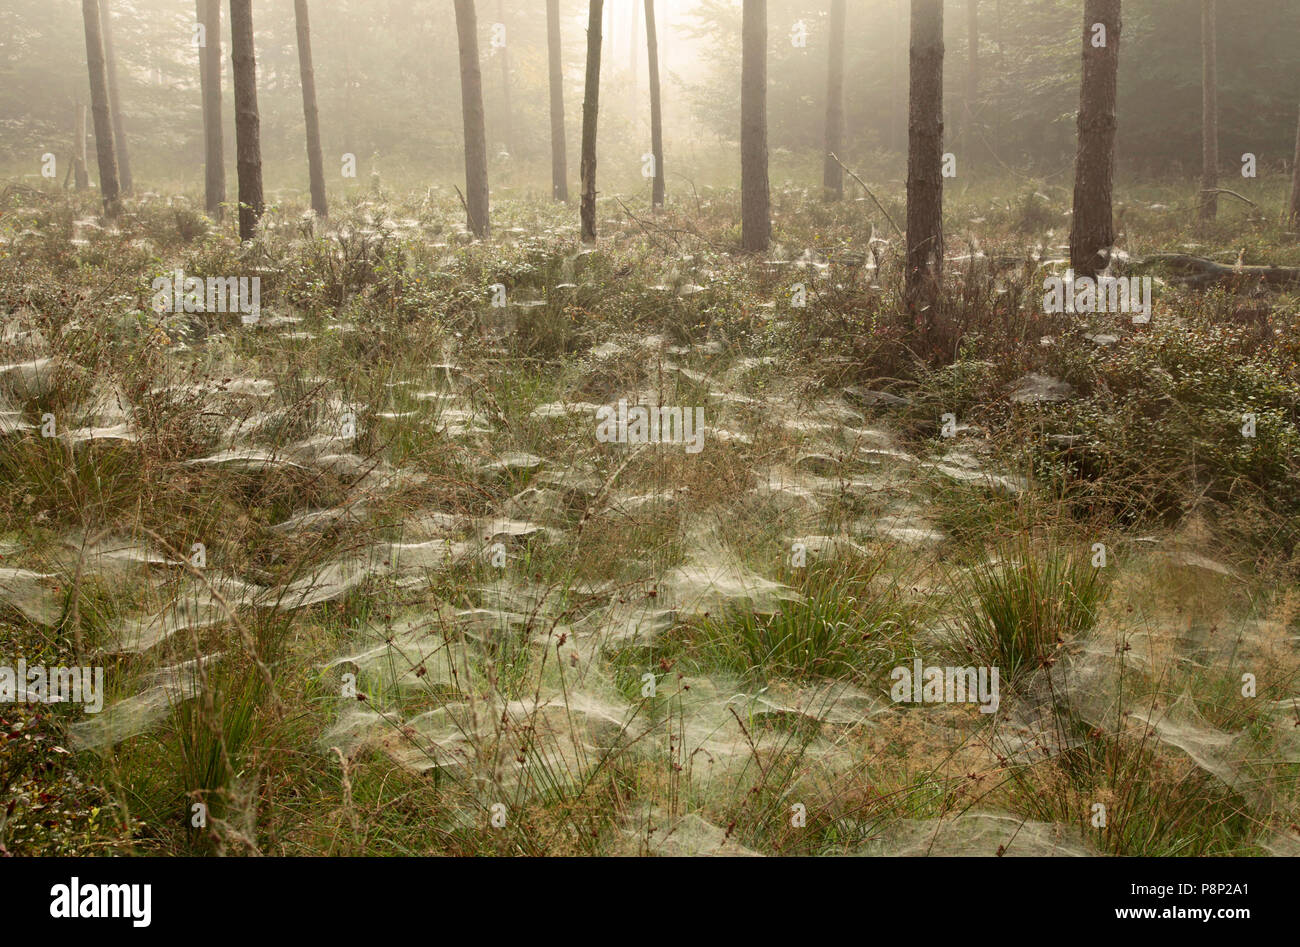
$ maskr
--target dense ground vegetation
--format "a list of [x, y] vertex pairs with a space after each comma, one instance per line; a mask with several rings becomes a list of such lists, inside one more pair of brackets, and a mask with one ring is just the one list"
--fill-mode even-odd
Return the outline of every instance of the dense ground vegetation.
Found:
[[[1141, 262], [1159, 250], [1187, 251], [1228, 263], [1300, 264], [1300, 246], [1272, 215], [1234, 202], [1208, 231], [1192, 234], [1192, 187], [1126, 182], [1117, 206], [1123, 267], [1157, 278], [1153, 318], [1043, 314], [1043, 276], [1063, 270], [1069, 193], [1046, 180], [999, 179], [948, 193], [949, 289], [928, 334], [900, 306], [902, 242], [865, 197], [830, 206], [774, 176], [775, 248], [765, 259], [740, 254], [736, 192], [682, 187], [659, 215], [640, 197], [602, 198], [599, 246], [580, 245], [573, 209], [524, 195], [494, 198], [494, 238], [471, 242], [455, 195], [375, 184], [338, 202], [327, 225], [283, 198], [248, 245], [195, 210], [193, 198], [141, 195], [105, 230], [90, 197], [10, 185], [0, 198], [0, 299], [6, 355], [0, 368], [0, 652], [47, 664], [102, 664], [109, 693], [105, 708], [2, 706], [0, 846], [10, 853], [920, 853], [1294, 854], [1300, 616], [1300, 335], [1294, 296], [1242, 280], [1206, 290]], [[703, 450], [598, 442], [594, 410], [619, 401], [704, 408]], [[154, 311], [151, 281], [179, 269], [192, 276], [259, 275], [261, 319]], [[918, 659], [929, 665], [999, 664], [1001, 705], [894, 703], [890, 671]], [[1261, 207], [1281, 206], [1286, 183], [1278, 176], [1252, 192]], [[890, 216], [902, 219], [901, 186], [872, 185]]]

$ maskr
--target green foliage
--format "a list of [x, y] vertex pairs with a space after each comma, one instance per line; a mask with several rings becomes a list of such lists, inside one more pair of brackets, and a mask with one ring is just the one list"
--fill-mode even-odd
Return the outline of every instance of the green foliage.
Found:
[[1061, 644], [1084, 634], [1095, 626], [1106, 592], [1100, 569], [1093, 567], [1087, 554], [1050, 546], [1044, 550], [1035, 549], [1027, 535], [1003, 543], [990, 558], [977, 562], [955, 579], [958, 589], [957, 646], [987, 666], [998, 666], [1003, 679], [1013, 683], [1023, 674], [1047, 663]]
[[813, 568], [801, 585], [802, 600], [781, 602], [775, 614], [762, 615], [749, 612], [725, 618], [705, 619], [692, 649], [693, 657], [702, 664], [763, 678], [861, 678], [898, 660], [905, 652], [908, 620], [892, 585], [875, 583], [881, 567], [849, 557]]

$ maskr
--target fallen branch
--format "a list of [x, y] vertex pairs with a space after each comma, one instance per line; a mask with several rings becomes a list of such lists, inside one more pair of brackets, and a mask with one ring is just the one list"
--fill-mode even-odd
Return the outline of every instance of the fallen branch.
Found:
[[1166, 253], [1153, 255], [1134, 262], [1133, 266], [1160, 265], [1185, 274], [1175, 277], [1176, 281], [1184, 285], [1205, 285], [1255, 280], [1271, 288], [1279, 289], [1300, 286], [1300, 267], [1285, 267], [1262, 265], [1225, 265], [1204, 258], [1183, 254]]
[[830, 157], [861, 186], [876, 206], [893, 227], [896, 233], [905, 240], [905, 235], [871, 190], [859, 176], [845, 165], [834, 153], [829, 153]]
[[1215, 195], [1222, 194], [1234, 197], [1254, 207], [1258, 208], [1259, 205], [1255, 202], [1232, 190], [1221, 188], [1211, 188], [1209, 189], [1202, 189], [1201, 194], [1206, 195]]
[[718, 252], [726, 252], [724, 248], [710, 240], [695, 229], [668, 228], [644, 221], [633, 212], [620, 197], [616, 199], [624, 211], [647, 235], [652, 237], [656, 234], [661, 234], [673, 240], [679, 249], [684, 249], [676, 235], [683, 235], [693, 237]]

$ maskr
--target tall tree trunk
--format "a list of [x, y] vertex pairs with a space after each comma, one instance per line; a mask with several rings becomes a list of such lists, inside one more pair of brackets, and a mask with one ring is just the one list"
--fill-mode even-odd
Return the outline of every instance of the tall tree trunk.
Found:
[[636, 132], [636, 119], [638, 112], [639, 75], [638, 71], [639, 61], [639, 13], [636, 0], [632, 0], [629, 45], [629, 58], [631, 75], [630, 88], [630, 113], [633, 118], [633, 131]]
[[1202, 189], [1199, 216], [1202, 222], [1212, 221], [1217, 217], [1218, 197], [1215, 192], [1218, 186], [1218, 163], [1217, 42], [1217, 22], [1216, 0], [1201, 0], [1203, 110], [1202, 133], [1202, 156], [1203, 162]]
[[130, 194], [133, 190], [133, 182], [120, 100], [117, 59], [115, 53], [110, 5], [110, 0], [100, 0], [101, 25], [108, 83], [109, 100], [116, 154], [119, 172], [119, 182], [123, 194]]
[[116, 156], [114, 145], [108, 87], [108, 80], [102, 36], [100, 9], [97, 0], [82, 0], [84, 29], [86, 42], [91, 101], [99, 175], [99, 184], [106, 216], [113, 219], [120, 211], [120, 189]]
[[467, 227], [477, 238], [485, 238], [490, 232], [486, 134], [477, 32], [477, 21], [474, 0], [453, 0], [458, 35], [466, 176]]
[[826, 120], [824, 134], [824, 200], [837, 202], [843, 198], [843, 171], [839, 163], [831, 155], [839, 156], [843, 148], [844, 126], [844, 58], [846, 15], [846, 0], [832, 0], [830, 16]]
[[1082, 46], [1083, 70], [1078, 121], [1078, 145], [1073, 203], [1073, 218], [1070, 242], [1072, 268], [1077, 276], [1094, 277], [1107, 267], [1115, 238], [1112, 208], [1112, 196], [1115, 156], [1117, 83], [1121, 26], [1121, 0], [1085, 0]]
[[771, 234], [767, 133], [767, 0], [743, 0], [742, 36], [741, 117], [741, 166], [742, 248], [750, 253], [767, 251]]
[[220, 0], [197, 0], [198, 21], [204, 26], [204, 46], [200, 48], [200, 73], [205, 152], [205, 205], [207, 213], [216, 219], [220, 219], [226, 199], [226, 183], [224, 163], [224, 140], [222, 124], [222, 105], [221, 86], [222, 80], [221, 9]]
[[599, 93], [604, 5], [603, 0], [590, 0], [589, 8], [586, 67], [583, 112], [583, 127], [580, 170], [582, 191], [580, 212], [582, 241], [593, 244], [596, 239], [596, 147], [599, 107]]
[[943, 263], [942, 197], [943, 193], [942, 161], [943, 133], [943, 0], [912, 0], [910, 47], [910, 103], [907, 193], [907, 251], [905, 293], [907, 305], [914, 314], [924, 314], [923, 327], [931, 325], [938, 299]]
[[967, 0], [967, 19], [968, 65], [966, 90], [963, 111], [962, 142], [968, 162], [973, 151], [974, 129], [974, 117], [978, 94], [980, 73], [979, 50], [979, 25], [978, 0]]
[[568, 198], [567, 179], [567, 157], [563, 86], [562, 51], [560, 28], [559, 0], [547, 0], [548, 54], [549, 68], [553, 199], [567, 203]]
[[1300, 226], [1300, 123], [1298, 121], [1295, 153], [1293, 163], [1293, 184], [1288, 217], [1292, 227]]
[[[498, 56], [500, 64], [502, 88], [503, 126], [502, 138], [504, 147], [507, 152], [513, 154], [514, 150], [514, 134], [511, 95], [508, 48], [512, 32], [507, 30], [505, 42], [498, 50]], [[497, 14], [499, 23], [505, 24], [504, 5], [504, 0], [498, 0]]]
[[663, 143], [659, 55], [654, 0], [645, 0], [645, 10], [651, 120], [651, 140], [654, 165], [654, 176], [652, 194], [652, 206], [661, 208], [665, 199], [665, 172], [663, 160]]
[[895, 20], [893, 24], [895, 35], [895, 41], [888, 44], [893, 52], [892, 68], [888, 69], [890, 77], [890, 100], [892, 105], [890, 123], [890, 133], [891, 151], [897, 152], [901, 148], [906, 131], [904, 127], [908, 109], [902, 89], [901, 78], [906, 71], [906, 66], [908, 29], [907, 11], [910, 0], [895, 0]]
[[[345, 46], [344, 66], [345, 72], [344, 103], [343, 107], [344, 143], [345, 153], [356, 156], [355, 139], [355, 131], [356, 125], [353, 105], [354, 75], [354, 45], [348, 42]], [[348, 13], [353, 12], [348, 8]]]
[[309, 14], [306, 0], [295, 0], [295, 18], [305, 121], [312, 207], [316, 214], [323, 218], [329, 216], [325, 184], [314, 71], [311, 44]]
[[257, 96], [254, 36], [252, 17], [252, 0], [230, 0], [230, 16], [236, 126], [236, 141], [240, 240], [247, 241], [255, 237], [259, 221], [264, 211], [264, 201], [260, 144], [260, 121]]
[[86, 106], [78, 101], [76, 108], [74, 158], [74, 174], [75, 190], [80, 191], [88, 190], [89, 185], [87, 162], [86, 135]]

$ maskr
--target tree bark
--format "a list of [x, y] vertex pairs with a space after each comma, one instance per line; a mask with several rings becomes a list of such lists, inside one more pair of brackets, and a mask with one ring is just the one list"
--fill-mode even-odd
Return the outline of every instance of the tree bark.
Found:
[[832, 0], [830, 16], [829, 37], [827, 100], [824, 141], [824, 199], [829, 202], [840, 201], [843, 197], [843, 172], [839, 163], [830, 156], [840, 155], [843, 148], [844, 126], [844, 58], [846, 15], [846, 0]]
[[253, 239], [265, 208], [263, 188], [260, 143], [260, 120], [257, 95], [255, 50], [252, 17], [252, 0], [230, 0], [230, 16], [236, 126], [236, 144], [240, 240], [245, 241]]
[[1300, 121], [1298, 121], [1295, 153], [1293, 163], [1293, 184], [1289, 210], [1289, 221], [1292, 226], [1300, 226]]
[[636, 0], [632, 0], [629, 45], [629, 54], [631, 78], [630, 87], [630, 113], [633, 117], [633, 130], [636, 130], [636, 118], [638, 111], [639, 77], [638, 69], [639, 61], [639, 18]]
[[328, 205], [326, 193], [310, 32], [309, 13], [306, 0], [295, 0], [295, 18], [305, 121], [312, 207], [316, 214], [323, 218], [328, 217]]
[[942, 222], [943, 192], [943, 64], [944, 56], [942, 0], [912, 0], [911, 9], [908, 176], [907, 181], [907, 249], [905, 297], [909, 310], [918, 315], [924, 314], [923, 327], [932, 324], [942, 275], [944, 248]]
[[1202, 0], [1201, 6], [1203, 107], [1202, 148], [1203, 169], [1199, 213], [1201, 222], [1213, 221], [1217, 216], [1218, 196], [1215, 190], [1218, 186], [1218, 167], [1219, 161], [1218, 142], [1217, 63], [1217, 13], [1215, 0]]
[[742, 36], [741, 145], [742, 248], [749, 252], [765, 252], [769, 246], [771, 233], [766, 104], [767, 92], [767, 0], [743, 0]]
[[[348, 42], [345, 46], [344, 64], [345, 76], [343, 116], [343, 123], [344, 147], [345, 153], [356, 156], [355, 138], [356, 132], [355, 112], [353, 107], [354, 73], [354, 49], [352, 44]], [[349, 14], [353, 11], [349, 8], [345, 8]]]
[[[508, 50], [511, 32], [507, 29], [505, 44], [498, 49], [498, 57], [500, 62], [502, 87], [503, 129], [502, 139], [505, 150], [513, 155], [514, 149], [514, 134], [511, 95]], [[498, 0], [497, 13], [499, 23], [505, 24], [504, 5], [504, 0]]]
[[91, 108], [94, 128], [100, 187], [106, 218], [115, 218], [120, 209], [120, 191], [116, 153], [114, 146], [106, 64], [102, 38], [100, 10], [97, 0], [82, 0], [84, 26], [91, 97]]
[[962, 141], [968, 162], [973, 153], [974, 127], [974, 117], [978, 95], [980, 75], [979, 46], [979, 25], [978, 0], [967, 0], [967, 23], [968, 63], [967, 80], [963, 113]]
[[905, 120], [907, 109], [901, 78], [906, 73], [907, 42], [908, 32], [907, 11], [910, 0], [894, 0], [895, 6], [891, 9], [895, 16], [891, 24], [894, 40], [888, 43], [888, 47], [891, 51], [891, 65], [888, 71], [890, 78], [890, 101], [891, 105], [889, 122], [890, 150], [896, 152], [901, 150], [906, 133]]
[[[1112, 209], [1112, 197], [1115, 156], [1117, 83], [1121, 26], [1121, 0], [1085, 0], [1082, 47], [1083, 70], [1078, 121], [1078, 139], [1071, 236], [1071, 264], [1076, 276], [1094, 277], [1106, 268], [1115, 237]], [[1094, 45], [1095, 24], [1104, 27], [1104, 45]]]
[[662, 207], [665, 199], [665, 173], [663, 155], [663, 143], [659, 55], [654, 0], [645, 0], [645, 10], [651, 120], [651, 141], [655, 172], [652, 191], [652, 207]]
[[599, 109], [599, 89], [601, 64], [603, 0], [590, 0], [589, 8], [586, 67], [583, 112], [583, 129], [580, 172], [582, 188], [580, 213], [582, 241], [593, 244], [596, 239], [596, 145]]
[[117, 60], [115, 53], [110, 6], [110, 0], [100, 0], [101, 26], [108, 83], [108, 90], [115, 148], [119, 172], [119, 181], [122, 193], [129, 194], [133, 192], [133, 180], [129, 157], [129, 152], [121, 109]]
[[474, 0], [453, 0], [458, 37], [466, 176], [466, 191], [467, 227], [477, 238], [485, 238], [490, 233], [486, 134], [477, 33], [477, 21]]
[[221, 8], [219, 0], [197, 0], [198, 21], [204, 26], [204, 46], [200, 48], [200, 75], [205, 154], [205, 205], [207, 213], [215, 219], [220, 219], [226, 199], [226, 184], [224, 162], [224, 146], [222, 122]]
[[76, 116], [74, 132], [76, 136], [74, 150], [74, 182], [75, 190], [80, 192], [88, 189], [89, 185], [87, 162], [86, 135], [86, 106], [78, 102], [76, 108]]
[[548, 54], [549, 66], [553, 198], [558, 201], [568, 202], [566, 139], [563, 86], [562, 50], [560, 28], [559, 0], [547, 0]]

